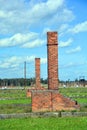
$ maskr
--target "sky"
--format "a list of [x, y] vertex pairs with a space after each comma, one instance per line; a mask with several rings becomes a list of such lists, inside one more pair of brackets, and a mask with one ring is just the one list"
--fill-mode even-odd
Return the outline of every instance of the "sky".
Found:
[[47, 78], [48, 74], [47, 73], [47, 32], [50, 31], [57, 31], [58, 33], [58, 70], [59, 80], [73, 80], [78, 79], [84, 76], [86, 80], [87, 78], [87, 56], [86, 58], [87, 52], [87, 0], [0, 0], [0, 77], [1, 79], [6, 78], [23, 78], [24, 76], [24, 62], [26, 61], [26, 78], [35, 77], [35, 57], [40, 58], [41, 58], [41, 78]]

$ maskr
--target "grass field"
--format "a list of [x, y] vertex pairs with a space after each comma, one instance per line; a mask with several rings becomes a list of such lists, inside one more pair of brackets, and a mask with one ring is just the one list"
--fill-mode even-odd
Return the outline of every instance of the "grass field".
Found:
[[87, 117], [79, 117], [81, 118], [77, 117], [72, 118], [68, 117], [70, 118], [28, 118], [18, 119], [14, 119], [0, 120], [0, 130], [87, 130]]
[[87, 88], [61, 88], [60, 87], [59, 92], [63, 94], [64, 96], [69, 97], [74, 100], [75, 100], [79, 103], [81, 104], [86, 103], [87, 103]]
[[12, 105], [0, 105], [0, 114], [5, 114], [18, 113], [26, 113], [31, 112], [31, 106], [26, 105], [26, 106], [21, 105], [23, 106], [19, 105], [19, 106], [14, 105], [16, 106]]
[[[62, 118], [31, 118], [13, 119], [8, 119], [0, 120], [0, 130], [86, 130], [87, 128], [87, 117], [68, 117], [64, 118], [60, 117]], [[31, 111], [31, 105], [28, 104], [31, 104], [31, 100], [30, 98], [26, 98], [26, 90], [0, 90], [0, 113], [19, 113], [26, 113]], [[59, 90], [64, 96], [72, 98], [74, 100], [78, 101], [78, 103], [83, 104], [81, 105], [86, 104], [86, 106], [85, 107], [81, 107], [81, 111], [87, 111], [87, 88], [60, 88]], [[24, 105], [27, 104], [29, 105]]]
[[31, 99], [29, 98], [23, 98], [25, 99], [17, 98], [19, 99], [9, 100], [0, 100], [0, 105], [3, 104], [27, 104], [31, 103]]
[[79, 87], [77, 88], [59, 88], [59, 92], [67, 96], [72, 97], [86, 96], [87, 96], [87, 88], [83, 88]]
[[[24, 107], [24, 104], [31, 104], [31, 99], [26, 97], [26, 91], [28, 90], [24, 89], [7, 89], [5, 90], [0, 90], [0, 114], [3, 113], [20, 113], [31, 112], [31, 106], [27, 106], [25, 105]], [[86, 106], [82, 107], [81, 106], [81, 111], [87, 111], [87, 88], [81, 88], [77, 87], [79, 88], [59, 88], [59, 92], [63, 94], [64, 96], [69, 97], [72, 99], [77, 101], [78, 103], [82, 104], [86, 104]], [[21, 103], [21, 107], [20, 105]], [[23, 103], [23, 107], [22, 105]]]
[[6, 89], [8, 90], [0, 90], [0, 99], [1, 97], [0, 104], [0, 114], [5, 113], [3, 114], [14, 113], [24, 113], [31, 112], [31, 105], [24, 105], [27, 104], [31, 104], [31, 99], [26, 97], [26, 90], [22, 89], [24, 90], [18, 89], [20, 90], [14, 89], [8, 89], [10, 90]]
[[26, 90], [24, 89], [7, 89], [5, 90], [0, 90], [0, 98], [21, 98], [26, 97]]

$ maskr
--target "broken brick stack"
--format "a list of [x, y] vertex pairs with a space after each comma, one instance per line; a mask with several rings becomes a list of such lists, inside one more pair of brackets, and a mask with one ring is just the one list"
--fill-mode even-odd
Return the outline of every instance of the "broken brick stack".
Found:
[[[43, 90], [37, 89], [39, 90], [33, 90], [32, 93], [32, 110], [33, 112], [48, 111], [53, 111], [70, 110], [74, 110], [79, 109], [79, 105], [74, 101], [73, 101], [69, 98], [64, 97], [63, 95], [58, 92], [58, 47], [57, 36], [57, 32], [48, 32], [47, 35], [47, 45], [48, 61], [48, 90]], [[39, 86], [39, 78], [36, 80], [38, 81], [37, 85]], [[39, 73], [39, 68], [38, 70], [38, 75]]]
[[40, 77], [40, 58], [35, 58], [35, 69], [36, 77], [35, 75], [36, 79], [36, 87], [37, 89], [41, 88]]
[[31, 94], [32, 90], [41, 90], [45, 89], [45, 88], [41, 86], [40, 79], [40, 58], [35, 58], [35, 74], [36, 80], [35, 87], [33, 87], [27, 90], [27, 95], [26, 93], [27, 97], [31, 97]]

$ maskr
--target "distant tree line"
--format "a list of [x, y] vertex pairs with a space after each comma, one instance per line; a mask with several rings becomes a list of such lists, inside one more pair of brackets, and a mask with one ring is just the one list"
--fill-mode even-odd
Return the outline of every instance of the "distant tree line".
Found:
[[[0, 79], [0, 86], [31, 86], [35, 84], [35, 78], [23, 79], [25, 78], [14, 78], [10, 79]], [[78, 83], [83, 84], [87, 84], [87, 81], [84, 79], [78, 79], [80, 80], [76, 79], [74, 80], [76, 81], [69, 81], [71, 80], [63, 81], [58, 80], [59, 83], [64, 84], [70, 84], [75, 83], [80, 84]], [[48, 79], [45, 79], [41, 78], [41, 83], [43, 84], [47, 84], [48, 83]]]
[[[23, 79], [25, 78], [14, 78], [10, 79], [0, 79], [0, 86], [26, 86], [24, 85], [29, 86], [30, 86], [34, 84], [35, 84], [35, 78]], [[41, 78], [41, 83], [43, 84], [47, 84], [47, 79], [45, 79]]]

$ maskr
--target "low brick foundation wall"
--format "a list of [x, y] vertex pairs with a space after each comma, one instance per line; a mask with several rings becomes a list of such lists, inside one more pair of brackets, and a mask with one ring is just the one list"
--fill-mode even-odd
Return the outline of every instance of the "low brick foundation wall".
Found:
[[46, 90], [46, 88], [42, 87], [34, 87], [32, 88], [27, 90], [26, 97], [31, 97], [32, 90], [33, 91], [36, 90], [34, 91], [39, 90]]
[[77, 104], [78, 103], [74, 101], [69, 98], [64, 97], [62, 94], [58, 93], [58, 91], [56, 90], [33, 90], [32, 93], [32, 111], [34, 112], [38, 112], [42, 111], [40, 112], [47, 111], [54, 111], [69, 110], [75, 110], [80, 108], [81, 107]]
[[55, 117], [53, 118], [66, 117], [83, 117], [81, 116], [85, 117], [84, 116], [86, 117], [87, 116], [87, 112], [48, 112], [42, 113], [38, 112], [40, 113], [26, 113], [14, 114], [16, 113], [12, 114], [0, 114], [0, 119], [5, 119], [18, 118], [26, 118], [24, 117], [29, 118], [40, 118], [38, 117], [42, 118]]
[[26, 93], [26, 97], [31, 97], [31, 90], [29, 88]]

